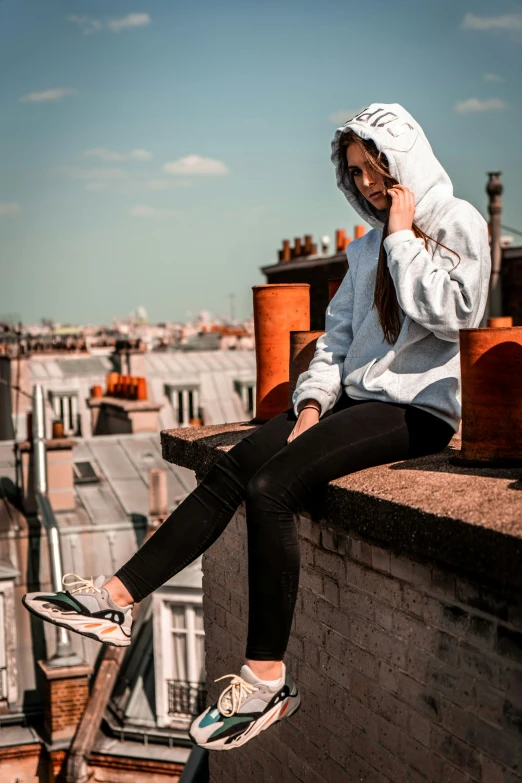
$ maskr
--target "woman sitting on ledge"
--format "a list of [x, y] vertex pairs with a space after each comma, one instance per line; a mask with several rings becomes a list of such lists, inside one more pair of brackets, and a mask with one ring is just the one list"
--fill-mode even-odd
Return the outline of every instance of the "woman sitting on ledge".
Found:
[[226, 750], [241, 746], [271, 724], [298, 710], [301, 696], [283, 661], [289, 638], [299, 580], [299, 546], [294, 517], [332, 480], [361, 469], [442, 451], [459, 428], [459, 329], [479, 326], [486, 306], [491, 257], [486, 222], [470, 203], [454, 197], [450, 179], [434, 155], [421, 127], [400, 104], [373, 104], [336, 131], [331, 149], [338, 185], [357, 213], [374, 228], [347, 248], [349, 269], [326, 312], [326, 327], [307, 371], [299, 376], [291, 408], [248, 434], [213, 466], [199, 485], [173, 512], [143, 546], [113, 577], [64, 583], [64, 591], [51, 594], [34, 593], [23, 596], [26, 607], [41, 618], [111, 645], [130, 645], [132, 607], [200, 556], [222, 533], [241, 502], [245, 500], [248, 531], [249, 583], [249, 617], [246, 659], [239, 675], [223, 674], [231, 679], [216, 702], [193, 721], [190, 732], [194, 741], [207, 749]]

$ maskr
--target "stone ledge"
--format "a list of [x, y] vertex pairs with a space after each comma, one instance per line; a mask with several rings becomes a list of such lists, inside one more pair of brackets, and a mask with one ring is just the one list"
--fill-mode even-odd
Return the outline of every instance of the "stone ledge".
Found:
[[[449, 460], [460, 443], [455, 438], [448, 448], [440, 454], [384, 465], [360, 471], [330, 482], [311, 514], [322, 524], [347, 529], [403, 555], [411, 555], [441, 562], [483, 579], [522, 588], [522, 470], [518, 468], [467, 468], [450, 465]], [[248, 422], [234, 424], [167, 430], [161, 432], [162, 452], [166, 460], [195, 471], [198, 477], [204, 476], [220, 455], [238, 442], [255, 427]]]

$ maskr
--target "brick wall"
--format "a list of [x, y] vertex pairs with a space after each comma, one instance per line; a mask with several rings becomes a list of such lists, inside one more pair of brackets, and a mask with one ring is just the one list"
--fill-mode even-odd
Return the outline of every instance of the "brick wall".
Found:
[[47, 736], [52, 742], [62, 739], [68, 739], [73, 737], [84, 710], [89, 694], [89, 677], [92, 672], [92, 667], [86, 664], [54, 668], [47, 662], [39, 661], [39, 666], [44, 676], [44, 725]]
[[[239, 750], [209, 754], [212, 783], [296, 783], [352, 783], [422, 783], [512, 783], [522, 780], [522, 595], [496, 584], [475, 583], [449, 569], [397, 556], [387, 550], [302, 516], [298, 516], [302, 563], [299, 595], [286, 662], [301, 689], [302, 708], [288, 720], [281, 721]], [[244, 513], [242, 506], [222, 536], [203, 559], [207, 682], [210, 698], [215, 699], [224, 685], [212, 681], [226, 673], [237, 673], [244, 657], [247, 611], [247, 573]]]

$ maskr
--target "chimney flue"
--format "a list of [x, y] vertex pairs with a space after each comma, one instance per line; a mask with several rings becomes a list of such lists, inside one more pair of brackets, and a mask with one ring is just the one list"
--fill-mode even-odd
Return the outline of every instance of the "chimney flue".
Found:
[[61, 420], [54, 420], [52, 424], [52, 435], [53, 439], [59, 439], [65, 437], [64, 428], [64, 422]]
[[502, 315], [502, 298], [501, 275], [502, 252], [500, 243], [502, 203], [503, 186], [500, 179], [501, 171], [488, 172], [489, 179], [486, 188], [489, 199], [488, 209], [490, 217], [489, 225], [490, 229], [491, 253], [491, 273], [486, 315], [490, 317], [497, 317]]
[[291, 247], [290, 240], [284, 239], [282, 244], [281, 261], [286, 262], [291, 260]]
[[165, 519], [168, 514], [168, 497], [167, 470], [155, 468], [149, 471], [149, 514], [152, 527], [157, 527]]
[[340, 229], [336, 231], [336, 252], [342, 252], [345, 248], [345, 243], [346, 233], [344, 229]]

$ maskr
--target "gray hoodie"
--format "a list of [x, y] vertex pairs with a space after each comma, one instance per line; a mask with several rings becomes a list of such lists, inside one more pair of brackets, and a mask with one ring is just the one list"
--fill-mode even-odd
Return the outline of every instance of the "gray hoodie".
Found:
[[[451, 181], [434, 154], [422, 128], [401, 105], [374, 103], [337, 130], [332, 143], [332, 160], [336, 168], [338, 186], [357, 213], [374, 228], [347, 246], [348, 271], [326, 311], [325, 333], [318, 339], [315, 353], [307, 371], [300, 374], [292, 399], [296, 415], [305, 398], [317, 400], [321, 406], [321, 416], [337, 402], [344, 388], [350, 398], [412, 404], [439, 417], [458, 430], [461, 416], [460, 383], [459, 329], [479, 326], [486, 306], [491, 262], [486, 221], [469, 202], [454, 197]], [[414, 222], [425, 232], [459, 254], [460, 258], [429, 241], [429, 252], [422, 241], [409, 230], [396, 231], [385, 239], [384, 245], [400, 308], [401, 331], [394, 345], [385, 341], [373, 301], [378, 255], [386, 213], [375, 208], [343, 176], [340, 164], [340, 138], [350, 128], [364, 139], [371, 138], [387, 158], [391, 176], [413, 191], [415, 202]]]

